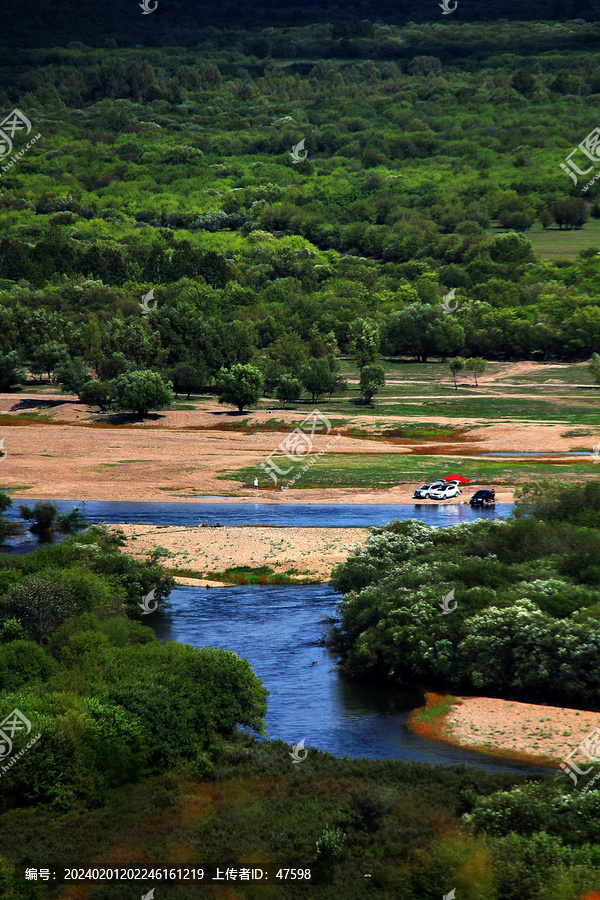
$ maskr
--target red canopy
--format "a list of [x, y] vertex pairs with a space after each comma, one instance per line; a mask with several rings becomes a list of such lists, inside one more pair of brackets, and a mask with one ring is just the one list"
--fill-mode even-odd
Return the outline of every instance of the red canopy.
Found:
[[464, 477], [458, 474], [453, 474], [443, 479], [445, 482], [456, 481], [462, 484], [466, 484], [470, 482], [470, 479]]

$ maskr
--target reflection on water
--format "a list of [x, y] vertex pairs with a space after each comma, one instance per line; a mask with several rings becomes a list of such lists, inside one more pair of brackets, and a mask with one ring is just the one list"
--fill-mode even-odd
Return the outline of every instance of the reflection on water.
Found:
[[50, 544], [60, 543], [65, 539], [66, 535], [60, 533], [50, 532], [43, 532], [34, 534], [27, 529], [22, 533], [7, 536], [7, 540], [0, 545], [0, 553], [5, 553], [13, 555], [20, 555], [28, 553], [42, 546]]
[[334, 615], [339, 595], [326, 585], [213, 588], [179, 587], [171, 595], [172, 611], [152, 624], [162, 640], [177, 640], [197, 646], [219, 647], [232, 650], [248, 660], [269, 691], [267, 723], [267, 736], [295, 744], [304, 738], [307, 746], [314, 746], [339, 756], [404, 759], [440, 763], [468, 763], [489, 769], [509, 771], [532, 771], [524, 767], [514, 766], [427, 741], [409, 732], [405, 725], [410, 709], [421, 703], [420, 696], [402, 694], [389, 688], [378, 688], [350, 683], [337, 672], [334, 658], [319, 643], [327, 627], [327, 617]]
[[[319, 644], [340, 596], [326, 585], [306, 586], [247, 586], [220, 588], [178, 587], [171, 595], [173, 610], [163, 617], [152, 617], [156, 632], [162, 640], [175, 640], [198, 646], [221, 647], [245, 656], [270, 693], [266, 723], [269, 737], [296, 743], [305, 738], [307, 745], [330, 751], [338, 756], [405, 759], [437, 763], [467, 763], [488, 769], [516, 772], [541, 771], [532, 767], [516, 766], [429, 742], [409, 732], [405, 726], [410, 710], [423, 701], [419, 696], [402, 694], [392, 689], [352, 684], [338, 674], [333, 657]], [[150, 503], [89, 501], [85, 511], [89, 522], [197, 525], [200, 518], [206, 524], [348, 527], [370, 527], [409, 518], [444, 527], [483, 517], [507, 516], [513, 507], [507, 504], [491, 509], [472, 509], [467, 505], [366, 505], [362, 504], [292, 505], [241, 503]], [[4, 551], [22, 554], [43, 542], [29, 533], [11, 538]], [[81, 501], [56, 501], [61, 512], [67, 512]], [[63, 535], [46, 535], [49, 542], [65, 539]], [[7, 518], [18, 518], [15, 508], [7, 511]]]

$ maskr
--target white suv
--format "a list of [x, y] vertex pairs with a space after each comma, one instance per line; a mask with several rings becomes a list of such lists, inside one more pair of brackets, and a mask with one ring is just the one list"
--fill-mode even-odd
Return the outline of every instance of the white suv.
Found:
[[460, 495], [462, 492], [456, 483], [450, 483], [438, 488], [431, 489], [428, 494], [428, 498], [436, 500], [449, 500]]
[[438, 481], [431, 483], [427, 483], [423, 485], [419, 488], [414, 491], [413, 497], [419, 499], [425, 499], [429, 498], [430, 491], [434, 489], [440, 488], [444, 486], [444, 481]]

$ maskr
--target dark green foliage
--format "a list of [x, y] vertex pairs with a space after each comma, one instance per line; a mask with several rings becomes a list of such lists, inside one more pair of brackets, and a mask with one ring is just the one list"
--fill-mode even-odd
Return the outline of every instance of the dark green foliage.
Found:
[[19, 509], [21, 517], [28, 521], [32, 521], [31, 531], [36, 531], [43, 532], [51, 530], [58, 518], [59, 514], [58, 507], [50, 501], [37, 501], [34, 506], [33, 509], [24, 504], [19, 505]]
[[260, 397], [263, 384], [263, 377], [259, 369], [252, 365], [235, 364], [229, 369], [223, 369], [217, 374], [216, 385], [219, 402], [235, 405], [241, 414], [245, 406], [255, 405]]
[[[152, 376], [160, 371], [187, 395], [214, 383], [240, 411], [264, 392], [292, 399], [307, 360], [323, 363], [308, 388], [315, 398], [336, 388], [338, 350], [368, 373], [380, 353], [417, 359], [594, 359], [600, 348], [597, 186], [574, 185], [558, 165], [585, 137], [600, 89], [593, 4], [583, 0], [483, 1], [446, 18], [423, 2], [322, 4], [161, 4], [156, 16], [141, 17], [138, 5], [118, 0], [109, 17], [101, 3], [65, 1], [46, 13], [32, 0], [4, 12], [1, 30], [9, 50], [0, 79], [5, 114], [18, 104], [44, 139], [2, 174], [0, 262], [0, 385], [6, 391], [22, 381], [21, 362], [38, 381], [53, 379], [105, 413], [115, 399], [142, 415], [170, 400]], [[373, 897], [434, 900], [457, 886], [457, 900], [577, 900], [598, 885], [598, 800], [557, 783], [514, 788], [514, 777], [381, 761], [339, 760], [314, 751], [298, 771], [281, 742], [260, 743], [232, 734], [239, 723], [261, 728], [265, 693], [244, 662], [226, 653], [159, 644], [142, 618], [138, 602], [152, 589], [163, 609], [173, 580], [152, 558], [143, 563], [120, 554], [118, 538], [91, 528], [61, 545], [0, 561], [0, 679], [4, 706], [26, 712], [43, 737], [0, 782], [3, 844], [0, 895], [8, 900], [40, 900], [48, 888], [22, 879], [25, 865], [99, 864], [132, 847], [153, 863], [202, 855], [318, 863], [327, 882], [306, 893], [329, 900]], [[480, 523], [441, 533], [410, 522], [376, 531], [365, 553], [354, 554], [334, 577], [347, 596], [334, 642], [349, 673], [399, 684], [429, 681], [466, 690], [598, 708], [600, 488], [587, 486], [528, 488], [509, 524]], [[304, 136], [310, 159], [294, 167], [288, 152]], [[229, 382], [224, 374], [251, 364], [262, 372]], [[443, 617], [438, 603], [455, 588], [457, 610]], [[139, 299], [154, 288], [158, 307], [144, 316]], [[447, 316], [440, 300], [455, 288], [459, 307]], [[105, 883], [95, 893], [121, 899], [122, 887]], [[187, 897], [187, 886], [171, 885], [173, 896]], [[284, 900], [299, 892], [279, 884]], [[80, 523], [51, 516], [56, 526]]]
[[[355, 677], [390, 679], [404, 685], [428, 683], [450, 690], [516, 698], [525, 701], [599, 709], [600, 609], [600, 540], [597, 531], [573, 523], [597, 523], [599, 482], [580, 486], [525, 489], [514, 519], [504, 522], [480, 521], [450, 529], [436, 529], [410, 521], [375, 529], [365, 546], [333, 571], [333, 582], [344, 594], [340, 626], [333, 627], [330, 644], [341, 654], [343, 668]], [[452, 589], [457, 608], [451, 615], [443, 616], [439, 604]]]
[[0, 353], [0, 389], [4, 391], [9, 390], [13, 387], [24, 382], [25, 379], [24, 372], [21, 366], [18, 353], [15, 349], [6, 353]]
[[177, 398], [179, 393], [185, 393], [189, 399], [191, 393], [198, 394], [202, 392], [206, 382], [206, 367], [201, 363], [194, 364], [186, 362], [182, 362], [167, 370], [166, 374], [169, 381], [171, 381], [176, 398]]
[[312, 402], [316, 402], [321, 394], [329, 391], [332, 378], [332, 374], [328, 358], [310, 358], [300, 372], [300, 380], [305, 389], [310, 393]]
[[283, 409], [287, 403], [296, 401], [300, 398], [302, 391], [302, 383], [291, 375], [287, 373], [284, 373], [277, 384], [275, 394], [276, 398], [282, 402]]
[[110, 407], [115, 397], [115, 384], [112, 382], [105, 382], [98, 380], [89, 380], [83, 387], [80, 394], [80, 398], [85, 404], [96, 405], [104, 412], [110, 409]]
[[152, 410], [160, 410], [170, 406], [172, 401], [172, 383], [164, 381], [158, 373], [149, 370], [145, 371], [133, 371], [119, 376], [115, 379], [114, 386], [115, 403], [118, 409], [135, 413], [143, 419]]
[[87, 364], [83, 359], [77, 358], [69, 358], [61, 364], [59, 368], [55, 371], [55, 380], [60, 383], [63, 391], [76, 394], [81, 398], [82, 393], [86, 385], [89, 381], [89, 369]]
[[[264, 691], [245, 661], [226, 651], [198, 650], [175, 643], [161, 645], [150, 629], [127, 619], [126, 615], [140, 615], [137, 605], [151, 583], [161, 608], [174, 581], [155, 563], [137, 561], [118, 552], [118, 538], [93, 527], [79, 537], [20, 558], [0, 559], [0, 571], [13, 573], [18, 580], [2, 592], [0, 607], [3, 641], [0, 645], [0, 686], [7, 709], [20, 708], [43, 736], [0, 783], [0, 807], [45, 802], [64, 810], [80, 797], [92, 804], [104, 801], [108, 789], [187, 760], [209, 772], [211, 759], [220, 739], [231, 734], [240, 723], [260, 731], [265, 710]], [[23, 741], [16, 737], [17, 752]]]
[[0, 689], [4, 691], [14, 691], [29, 682], [46, 681], [56, 670], [55, 662], [37, 643], [23, 640], [14, 640], [8, 643], [0, 645]]
[[455, 388], [457, 388], [456, 376], [465, 369], [465, 362], [464, 358], [460, 357], [452, 357], [448, 362], [448, 366], [452, 374], [454, 381]]
[[556, 222], [560, 228], [580, 228], [584, 225], [588, 218], [587, 206], [582, 198], [576, 198], [568, 197], [554, 202], [550, 208]]
[[373, 398], [385, 384], [385, 371], [380, 365], [374, 364], [367, 364], [360, 370], [360, 379], [359, 383], [361, 395], [366, 403], [372, 405]]

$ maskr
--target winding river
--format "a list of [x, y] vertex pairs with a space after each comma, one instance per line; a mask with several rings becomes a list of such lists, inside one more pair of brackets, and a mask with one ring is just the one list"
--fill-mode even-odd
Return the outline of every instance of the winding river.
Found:
[[179, 587], [171, 593], [172, 610], [153, 626], [162, 640], [177, 640], [197, 646], [223, 647], [245, 657], [270, 692], [266, 722], [268, 737], [295, 743], [305, 739], [306, 745], [329, 751], [337, 756], [387, 758], [449, 764], [464, 763], [495, 771], [532, 772], [534, 768], [513, 765], [425, 740], [407, 730], [406, 723], [411, 709], [422, 703], [423, 697], [350, 683], [336, 670], [334, 657], [320, 644], [340, 595], [324, 584], [307, 586], [250, 586], [222, 588]]
[[[393, 690], [353, 684], [339, 674], [332, 655], [320, 644], [340, 596], [327, 585], [296, 586], [178, 587], [171, 594], [172, 609], [152, 623], [160, 639], [231, 650], [247, 659], [270, 693], [266, 721], [268, 737], [295, 743], [305, 739], [306, 745], [329, 751], [338, 756], [399, 759], [448, 764], [465, 763], [490, 770], [526, 773], [540, 770], [534, 767], [515, 765], [428, 741], [410, 733], [405, 725], [411, 709], [423, 702], [420, 696], [399, 694]], [[507, 516], [512, 507], [506, 504], [490, 510], [472, 510], [466, 505], [432, 505], [420, 504], [396, 506], [353, 504], [296, 505], [221, 502], [147, 503], [109, 501], [87, 503], [85, 516], [92, 522], [170, 525], [247, 525], [368, 527], [410, 517], [442, 528], [481, 517]], [[36, 543], [29, 535], [20, 542], [21, 553]], [[78, 504], [72, 501], [57, 502], [63, 512]], [[12, 509], [9, 518], [18, 517]]]

